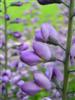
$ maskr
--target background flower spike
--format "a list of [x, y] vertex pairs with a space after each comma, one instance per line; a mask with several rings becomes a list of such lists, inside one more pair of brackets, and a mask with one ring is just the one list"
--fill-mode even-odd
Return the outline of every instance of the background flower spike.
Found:
[[36, 0], [42, 5], [44, 5], [56, 3], [61, 3], [61, 0]]

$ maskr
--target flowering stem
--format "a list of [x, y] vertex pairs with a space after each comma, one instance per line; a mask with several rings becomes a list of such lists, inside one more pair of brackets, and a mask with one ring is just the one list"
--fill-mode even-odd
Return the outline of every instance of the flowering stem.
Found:
[[[7, 13], [6, 0], [4, 0], [4, 28], [5, 40], [5, 69], [7, 69], [7, 19], [6, 21], [5, 17]], [[3, 100], [8, 100], [8, 98], [7, 87], [5, 85], [6, 93], [4, 96], [5, 99]]]
[[68, 32], [67, 36], [68, 34], [67, 39], [66, 52], [65, 62], [64, 63], [64, 78], [63, 89], [62, 100], [67, 100], [67, 93], [68, 79], [69, 75], [68, 71], [69, 61], [69, 57], [71, 44], [72, 36], [72, 28], [73, 16], [72, 18], [74, 5], [74, 0], [70, 0], [69, 14], [69, 19], [68, 28]]

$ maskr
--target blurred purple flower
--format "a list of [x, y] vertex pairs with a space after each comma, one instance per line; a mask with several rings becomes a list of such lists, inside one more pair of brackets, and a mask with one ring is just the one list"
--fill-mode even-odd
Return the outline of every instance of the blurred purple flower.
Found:
[[3, 40], [0, 40], [0, 48], [2, 48], [4, 44]]
[[22, 91], [29, 95], [34, 95], [40, 91], [42, 89], [32, 81], [28, 82], [21, 83], [21, 81], [16, 84], [22, 89]]
[[33, 66], [41, 62], [42, 61], [40, 57], [36, 55], [33, 51], [21, 51], [20, 53], [20, 57], [21, 61], [22, 61], [27, 64], [31, 66]]
[[22, 22], [21, 18], [17, 18], [12, 21], [9, 23], [21, 23]]
[[4, 55], [0, 54], [0, 61], [3, 61], [5, 59]]
[[55, 3], [61, 3], [61, 0], [37, 0], [40, 4], [45, 5]]
[[47, 60], [48, 61], [52, 58], [52, 54], [50, 50], [50, 49], [46, 43], [45, 43], [34, 41], [33, 44], [33, 48], [36, 54], [38, 55], [43, 59]]
[[50, 44], [58, 45], [58, 32], [54, 29], [53, 25], [52, 27], [49, 23], [45, 23], [43, 24], [42, 24], [40, 29], [36, 30], [35, 35], [35, 40], [43, 42], [46, 42]]
[[48, 64], [48, 68], [46, 72], [47, 77], [51, 80], [55, 78], [56, 79], [60, 81], [63, 81], [63, 76], [62, 72], [58, 69], [56, 64], [52, 62]]
[[11, 68], [15, 68], [13, 67], [18, 68], [19, 64], [19, 61], [17, 60], [13, 60], [10, 64], [9, 62], [9, 65]]
[[73, 36], [72, 40], [72, 44], [75, 44], [75, 36]]
[[4, 83], [8, 83], [10, 79], [11, 75], [11, 71], [9, 70], [7, 70], [3, 72], [2, 75], [2, 82]]
[[9, 5], [12, 6], [22, 6], [24, 4], [22, 2], [18, 1], [17, 2], [13, 2]]
[[51, 82], [49, 80], [42, 72], [36, 71], [33, 73], [34, 78], [34, 82], [39, 86], [46, 89], [46, 90], [50, 90], [51, 86]]
[[[17, 75], [13, 77], [11, 81], [13, 84], [17, 85], [18, 83], [21, 79], [21, 75]], [[22, 82], [18, 85], [20, 85], [24, 82]]]
[[29, 48], [28, 44], [24, 43], [23, 43], [18, 46], [18, 50], [23, 51], [28, 49]]
[[7, 14], [6, 13], [5, 18], [6, 20], [10, 20], [10, 16]]
[[38, 28], [35, 32], [35, 40], [40, 41], [44, 41], [43, 37], [41, 33], [41, 30], [39, 29]]
[[16, 31], [17, 32], [12, 32], [12, 35], [16, 38], [20, 38], [21, 37], [21, 33]]
[[72, 66], [74, 66], [75, 64], [75, 44], [73, 44], [71, 48], [70, 55], [70, 61]]
[[2, 76], [2, 82], [4, 83], [8, 83], [9, 81], [9, 79], [7, 75], [3, 75], [5, 76]]

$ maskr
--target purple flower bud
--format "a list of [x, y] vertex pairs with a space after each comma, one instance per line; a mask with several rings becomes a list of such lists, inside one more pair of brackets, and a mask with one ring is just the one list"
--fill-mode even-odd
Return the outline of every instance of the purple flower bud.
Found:
[[55, 67], [54, 66], [53, 73], [53, 77], [56, 77], [57, 80], [62, 81], [63, 81], [63, 75], [59, 69]]
[[34, 74], [33, 73], [35, 83], [41, 87], [47, 89], [45, 90], [50, 90], [51, 86], [51, 83], [47, 77], [42, 73], [38, 71], [35, 71]]
[[58, 40], [57, 42], [58, 38], [58, 34], [56, 30], [55, 30], [53, 26], [52, 26], [48, 23], [44, 23], [43, 25], [42, 23], [41, 29], [41, 33], [43, 37], [43, 38], [46, 42], [50, 42], [49, 43], [58, 45]]
[[55, 3], [61, 3], [61, 0], [37, 0], [41, 5], [45, 5]]
[[9, 23], [21, 23], [23, 21], [19, 18], [17, 18], [12, 21]]
[[6, 14], [5, 17], [6, 20], [10, 20], [10, 16]]
[[0, 40], [0, 47], [1, 49], [4, 44], [3, 41], [4, 40]]
[[28, 44], [24, 43], [23, 43], [18, 46], [18, 50], [23, 51], [28, 49], [29, 48]]
[[33, 48], [37, 55], [38, 55], [43, 59], [47, 60], [47, 61], [51, 59], [52, 58], [52, 54], [50, 50], [50, 49], [46, 43], [45, 43], [34, 41], [33, 44]]
[[41, 100], [53, 100], [49, 97], [45, 97]]
[[63, 75], [59, 69], [57, 67], [55, 63], [49, 63], [48, 66], [48, 68], [46, 72], [47, 77], [51, 80], [55, 78], [60, 81], [63, 81]]
[[73, 36], [72, 40], [72, 44], [75, 44], [75, 36]]
[[9, 81], [9, 80], [8, 76], [4, 75], [2, 78], [2, 82], [4, 83], [8, 83]]
[[33, 51], [21, 51], [20, 53], [20, 57], [21, 61], [22, 61], [27, 64], [31, 66], [33, 66], [41, 62], [42, 61], [40, 57], [36, 55]]
[[41, 25], [41, 29], [36, 30], [35, 39], [35, 40], [43, 42], [46, 42], [50, 44], [58, 45], [58, 32], [56, 32], [56, 31], [49, 23], [45, 23]]
[[[22, 91], [29, 95], [34, 95], [40, 91], [42, 89], [32, 81], [29, 82], [20, 83], [20, 81], [18, 85], [22, 90]], [[19, 86], [19, 84], [20, 84], [20, 85]]]
[[2, 82], [6, 83], [9, 82], [11, 75], [11, 71], [9, 70], [7, 70], [3, 72], [2, 75]]
[[43, 37], [41, 33], [41, 30], [39, 29], [38, 28], [35, 32], [35, 40], [38, 41], [44, 41]]
[[21, 76], [19, 75], [15, 76], [14, 77], [12, 80], [12, 83], [14, 84], [18, 84], [16, 85], [20, 84], [18, 83], [21, 79]]
[[9, 62], [9, 66], [13, 68], [16, 67], [14, 68], [18, 68], [19, 64], [19, 61], [17, 60], [13, 60], [10, 64]]
[[71, 48], [70, 55], [70, 61], [72, 66], [74, 66], [75, 64], [75, 44], [73, 44]]
[[10, 6], [22, 6], [23, 4], [23, 3], [19, 1], [17, 2], [12, 2]]
[[0, 54], [0, 61], [3, 61], [5, 59], [4, 55]]
[[11, 72], [8, 68], [8, 70], [3, 71], [2, 76], [7, 75], [9, 77], [11, 77]]
[[21, 38], [21, 33], [19, 32], [12, 32], [13, 36], [16, 38]]

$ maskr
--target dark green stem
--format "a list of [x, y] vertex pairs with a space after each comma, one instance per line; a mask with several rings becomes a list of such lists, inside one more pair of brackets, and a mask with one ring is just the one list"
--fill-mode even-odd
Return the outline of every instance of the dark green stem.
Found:
[[68, 28], [68, 32], [67, 36], [68, 34], [67, 39], [66, 52], [65, 62], [64, 63], [64, 78], [63, 89], [62, 100], [67, 100], [67, 93], [68, 79], [69, 75], [68, 71], [69, 61], [69, 57], [71, 44], [72, 36], [72, 25], [73, 19], [72, 15], [73, 15], [74, 4], [74, 0], [70, 0], [69, 14], [69, 19]]
[[[6, 0], [4, 0], [4, 28], [5, 40], [5, 67], [4, 65], [5, 69], [7, 69], [7, 21], [5, 17], [7, 13]], [[5, 87], [6, 91], [6, 94], [4, 96], [4, 100], [8, 100], [8, 97], [7, 86]]]
[[6, 21], [5, 17], [7, 13], [6, 4], [6, 0], [4, 0], [4, 28], [5, 40], [5, 69], [7, 69], [7, 19]]

